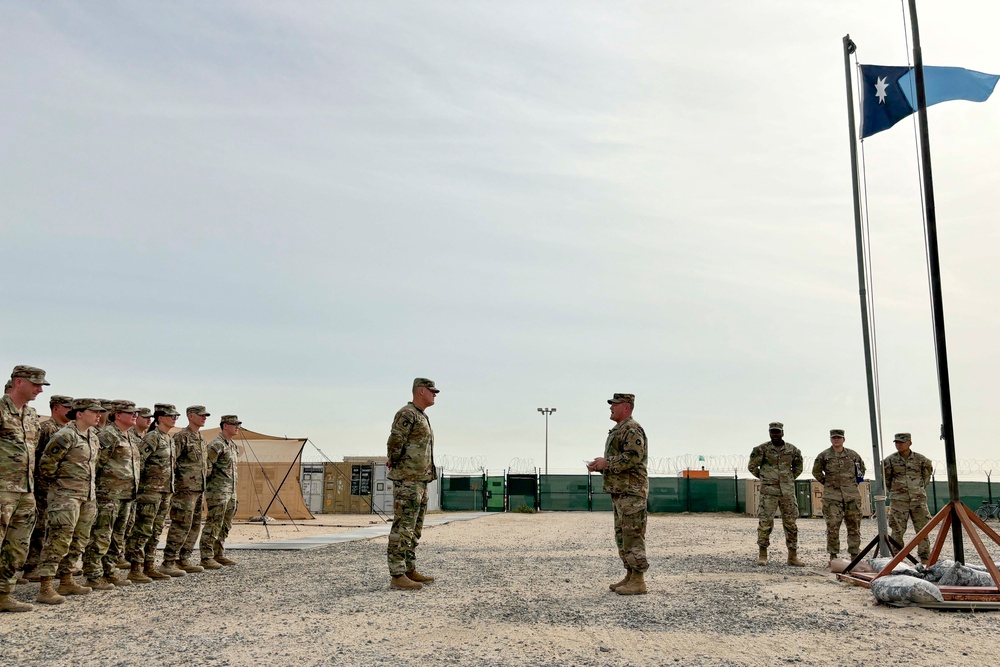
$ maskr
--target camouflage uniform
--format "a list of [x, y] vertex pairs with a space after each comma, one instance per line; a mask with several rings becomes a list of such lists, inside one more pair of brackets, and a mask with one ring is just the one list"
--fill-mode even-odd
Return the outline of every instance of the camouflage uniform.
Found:
[[795, 488], [795, 480], [803, 471], [803, 458], [798, 448], [782, 439], [779, 447], [771, 441], [760, 444], [752, 450], [748, 467], [749, 472], [755, 477], [761, 480], [761, 492], [758, 510], [758, 546], [765, 550], [769, 545], [770, 535], [773, 529], [775, 511], [780, 508], [786, 544], [789, 551], [797, 550], [797, 525], [798, 509]]
[[[37, 571], [40, 577], [47, 578], [69, 574], [88, 543], [96, 512], [95, 471], [100, 449], [98, 437], [92, 427], [81, 433], [74, 421], [55, 434], [46, 446], [39, 461], [39, 478], [48, 486], [47, 505], [47, 524], [45, 538]], [[81, 408], [79, 399], [75, 405], [76, 410], [91, 408]]]
[[[136, 503], [133, 499], [124, 527], [124, 530], [121, 537], [118, 536], [117, 531], [112, 535], [112, 540], [108, 550], [108, 555], [112, 560], [121, 563], [125, 558], [125, 545], [132, 531], [134, 524], [136, 513]], [[147, 428], [141, 431], [132, 426], [129, 431], [141, 448], [141, 442], [148, 430]], [[147, 408], [140, 408], [138, 412], [140, 416], [148, 418], [152, 416], [152, 411]]]
[[[429, 420], [424, 412], [410, 402], [396, 413], [387, 444], [389, 470], [386, 477], [393, 481], [394, 518], [388, 541], [387, 557], [390, 574], [394, 576], [405, 574], [415, 569], [415, 551], [422, 533], [422, 528], [428, 500], [426, 487], [428, 482], [437, 479], [437, 473], [433, 458], [433, 432]], [[415, 390], [420, 385], [416, 383], [423, 379], [418, 378], [414, 385]], [[430, 389], [434, 389], [433, 382], [428, 381]]]
[[142, 563], [151, 568], [154, 562], [157, 545], [165, 521], [174, 487], [174, 473], [176, 456], [172, 437], [153, 425], [140, 443], [140, 456], [142, 467], [136, 501], [136, 520], [127, 541], [126, 558], [132, 563]]
[[[35, 525], [30, 538], [28, 553], [24, 566], [25, 572], [34, 571], [37, 567], [44, 539], [47, 490], [38, 478], [38, 464], [43, 450], [53, 435], [69, 423], [61, 424], [53, 418], [41, 423], [37, 444], [34, 453], [35, 466], [34, 471], [34, 480], [36, 511]], [[55, 395], [50, 400], [50, 408], [54, 405], [65, 405], [69, 402], [68, 407], [72, 407], [72, 398], [65, 396]]]
[[176, 433], [173, 438], [176, 455], [174, 475], [174, 493], [170, 505], [170, 524], [163, 556], [165, 562], [187, 559], [191, 553], [202, 527], [203, 500], [205, 487], [207, 456], [207, 446], [201, 434], [188, 427]]
[[91, 539], [84, 554], [84, 573], [87, 579], [96, 579], [103, 576], [113, 577], [117, 558], [108, 553], [113, 539], [120, 544], [124, 537], [126, 526], [138, 489], [141, 467], [139, 443], [131, 429], [124, 431], [113, 422], [99, 434], [100, 450], [96, 474], [97, 514], [91, 533]]
[[[208, 508], [208, 515], [201, 533], [200, 546], [201, 560], [207, 560], [224, 555], [224, 544], [231, 528], [237, 507], [236, 487], [238, 479], [238, 451], [235, 442], [228, 440], [221, 432], [208, 444], [208, 473], [205, 484], [205, 502]], [[223, 423], [241, 424], [236, 416], [228, 415], [221, 418]], [[228, 417], [234, 421], [227, 422]]]
[[[905, 544], [904, 537], [908, 521], [911, 520], [916, 533], [924, 528], [930, 519], [927, 503], [926, 488], [930, 481], [933, 473], [933, 463], [927, 458], [911, 450], [908, 456], [904, 457], [898, 452], [892, 454], [883, 461], [884, 479], [890, 502], [888, 521], [891, 529], [892, 538], [901, 545]], [[930, 542], [928, 536], [918, 544], [918, 555], [922, 561], [930, 558]], [[909, 441], [909, 434], [901, 433], [896, 438], [905, 437], [905, 441]], [[899, 549], [892, 548], [895, 554]]]
[[845, 448], [838, 454], [832, 446], [820, 453], [815, 460], [812, 472], [814, 478], [823, 485], [823, 513], [827, 528], [827, 549], [832, 559], [838, 556], [840, 547], [840, 523], [846, 524], [848, 549], [852, 558], [860, 552], [861, 535], [860, 531], [861, 515], [859, 483], [858, 479], [864, 475], [866, 468], [862, 458], [855, 451]]
[[[608, 467], [603, 471], [603, 492], [611, 494], [614, 511], [614, 525], [615, 541], [619, 555], [626, 570], [643, 573], [649, 568], [645, 547], [645, 536], [647, 520], [648, 476], [647, 470], [648, 447], [646, 434], [638, 422], [631, 417], [627, 417], [610, 430], [606, 441], [604, 456]], [[634, 403], [634, 396], [630, 394], [615, 394], [611, 401]]]
[[24, 564], [35, 519], [34, 476], [34, 450], [39, 431], [38, 417], [34, 409], [26, 405], [19, 411], [8, 393], [0, 397], [0, 595], [13, 592], [17, 580], [16, 573]]

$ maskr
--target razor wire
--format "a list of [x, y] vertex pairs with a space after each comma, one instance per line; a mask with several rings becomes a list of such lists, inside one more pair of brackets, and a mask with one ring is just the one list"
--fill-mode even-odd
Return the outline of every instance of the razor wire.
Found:
[[445, 472], [449, 474], [462, 473], [481, 473], [486, 469], [487, 461], [486, 456], [467, 456], [467, 457], [447, 455], [442, 455], [440, 461], [441, 465]]

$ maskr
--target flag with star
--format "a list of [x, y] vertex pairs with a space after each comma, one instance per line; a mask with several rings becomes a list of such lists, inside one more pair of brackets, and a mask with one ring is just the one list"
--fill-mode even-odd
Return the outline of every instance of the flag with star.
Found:
[[[912, 67], [895, 66], [860, 65], [862, 77], [860, 96], [862, 113], [861, 134], [862, 139], [887, 129], [916, 111], [915, 75]], [[984, 101], [990, 97], [1000, 76], [975, 71], [962, 68], [924, 66], [925, 91], [927, 106], [953, 100]]]

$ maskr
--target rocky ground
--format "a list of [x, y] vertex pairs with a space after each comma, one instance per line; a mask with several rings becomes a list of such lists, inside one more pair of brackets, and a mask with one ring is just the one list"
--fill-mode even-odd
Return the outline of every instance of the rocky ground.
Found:
[[[995, 664], [1000, 656], [996, 643], [1000, 612], [961, 613], [876, 606], [868, 590], [839, 583], [827, 572], [823, 520], [800, 519], [800, 552], [808, 567], [785, 567], [783, 538], [773, 550], [773, 565], [756, 567], [755, 519], [732, 515], [661, 515], [649, 517], [649, 595], [620, 597], [606, 588], [622, 574], [612, 543], [612, 516], [608, 513], [497, 514], [426, 529], [419, 552], [421, 570], [439, 579], [419, 592], [389, 590], [385, 561], [386, 537], [302, 552], [232, 551], [240, 565], [168, 581], [73, 597], [58, 607], [37, 606], [33, 613], [0, 615], [0, 653], [3, 665], [145, 665], [500, 665], [523, 666], [730, 665]], [[16, 598], [31, 602], [39, 586], [19, 586]], [[874, 533], [873, 523], [864, 523], [866, 539]]]

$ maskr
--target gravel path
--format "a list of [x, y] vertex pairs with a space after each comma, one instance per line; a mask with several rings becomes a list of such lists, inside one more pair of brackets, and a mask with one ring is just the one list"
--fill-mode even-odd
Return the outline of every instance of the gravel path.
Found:
[[[385, 561], [385, 538], [302, 552], [233, 552], [240, 565], [169, 581], [73, 597], [55, 608], [37, 604], [34, 613], [0, 615], [0, 665], [144, 665], [414, 665], [608, 666], [643, 665], [849, 665], [902, 663], [917, 665], [995, 664], [1000, 656], [995, 640], [1000, 626], [1000, 612], [960, 613], [875, 606], [868, 590], [839, 583], [826, 571], [823, 520], [800, 519], [800, 552], [809, 567], [755, 566], [755, 519], [732, 515], [657, 515], [649, 518], [650, 595], [619, 597], [606, 588], [622, 574], [611, 540], [612, 520], [610, 513], [546, 513], [537, 515], [503, 514], [426, 529], [419, 552], [421, 569], [439, 580], [416, 593], [389, 590]], [[38, 590], [36, 584], [17, 588], [16, 598], [31, 602]], [[776, 563], [784, 561], [783, 538], [772, 553]], [[867, 521], [862, 531], [868, 540], [875, 528]]]

